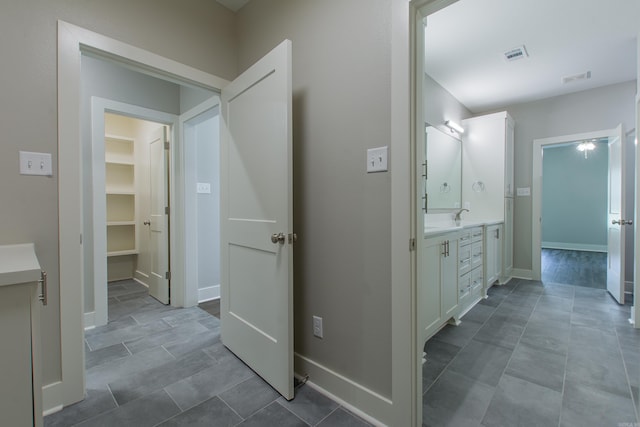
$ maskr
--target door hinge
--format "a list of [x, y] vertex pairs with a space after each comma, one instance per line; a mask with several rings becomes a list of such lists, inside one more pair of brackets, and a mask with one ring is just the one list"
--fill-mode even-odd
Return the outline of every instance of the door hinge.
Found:
[[165, 207], [165, 214], [168, 215], [169, 215], [170, 211], [170, 208], [169, 207]]
[[165, 141], [164, 144], [164, 148], [165, 150], [169, 150], [170, 146], [170, 145], [169, 141]]
[[165, 279], [170, 280], [171, 280], [171, 272], [169, 271], [168, 270], [165, 274]]
[[410, 240], [409, 247], [410, 251], [415, 251], [417, 247], [416, 238], [410, 238]]

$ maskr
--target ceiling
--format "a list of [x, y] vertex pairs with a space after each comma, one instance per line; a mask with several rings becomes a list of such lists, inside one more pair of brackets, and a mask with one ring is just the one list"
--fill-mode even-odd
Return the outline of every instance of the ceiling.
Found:
[[[640, 0], [460, 0], [455, 3], [427, 17], [425, 44], [425, 71], [473, 113], [480, 113], [516, 104], [594, 88], [636, 79], [637, 54], [636, 39], [640, 29]], [[504, 52], [524, 44], [530, 57], [509, 62], [505, 59]], [[591, 71], [591, 78], [563, 84], [561, 78], [584, 73]]]
[[231, 10], [235, 12], [236, 12], [246, 4], [250, 1], [248, 0], [218, 0], [216, 1]]

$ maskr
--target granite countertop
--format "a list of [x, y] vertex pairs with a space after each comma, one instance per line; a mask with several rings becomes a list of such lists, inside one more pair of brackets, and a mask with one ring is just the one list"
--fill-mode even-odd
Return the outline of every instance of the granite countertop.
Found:
[[26, 244], [4, 245], [0, 245], [0, 286], [11, 285], [25, 283], [31, 283], [40, 280], [41, 274], [41, 268], [36, 256], [33, 243]]

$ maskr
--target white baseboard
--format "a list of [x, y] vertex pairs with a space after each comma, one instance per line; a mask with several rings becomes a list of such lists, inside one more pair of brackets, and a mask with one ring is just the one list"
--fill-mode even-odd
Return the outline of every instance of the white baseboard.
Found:
[[604, 252], [606, 253], [608, 249], [606, 245], [585, 244], [581, 244], [558, 242], [542, 242], [541, 248], [550, 249], [573, 250], [595, 252]]
[[307, 382], [310, 386], [334, 400], [346, 408], [375, 426], [384, 426], [393, 424], [392, 416], [393, 412], [393, 404], [391, 400], [318, 363], [294, 352], [295, 373], [303, 377], [308, 375], [309, 379]]
[[138, 270], [136, 270], [134, 274], [134, 280], [139, 283], [147, 287], [148, 287], [149, 279], [149, 275]]
[[84, 330], [87, 330], [95, 328], [95, 311], [90, 312], [84, 313]]
[[514, 268], [512, 271], [512, 277], [515, 278], [521, 279], [532, 280], [533, 276], [533, 271], [528, 269], [522, 269]]
[[42, 399], [43, 417], [57, 412], [63, 409], [63, 404], [62, 399], [63, 393], [62, 386], [62, 382], [59, 381], [46, 385], [42, 387]]
[[203, 302], [211, 300], [220, 298], [220, 284], [216, 285], [198, 289], [198, 303]]

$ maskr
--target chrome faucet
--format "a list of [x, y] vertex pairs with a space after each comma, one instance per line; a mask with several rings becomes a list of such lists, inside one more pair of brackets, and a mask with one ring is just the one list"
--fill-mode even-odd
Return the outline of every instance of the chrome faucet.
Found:
[[464, 211], [470, 212], [468, 211], [470, 210], [463, 208], [456, 212], [454, 219], [456, 226], [459, 226], [461, 221], [461, 213]]

